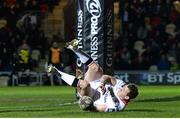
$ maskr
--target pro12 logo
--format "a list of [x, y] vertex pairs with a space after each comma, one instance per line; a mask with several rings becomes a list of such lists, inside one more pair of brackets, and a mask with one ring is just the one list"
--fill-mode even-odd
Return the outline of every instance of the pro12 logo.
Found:
[[101, 15], [101, 10], [102, 12], [101, 7], [101, 5], [99, 1], [100, 0], [87, 0], [86, 3], [86, 5], [87, 9], [92, 16], [99, 18]]

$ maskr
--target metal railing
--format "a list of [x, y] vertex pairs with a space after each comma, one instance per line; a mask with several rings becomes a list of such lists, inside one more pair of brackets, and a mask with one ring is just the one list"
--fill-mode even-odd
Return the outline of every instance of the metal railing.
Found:
[[[37, 85], [43, 85], [43, 76], [46, 76], [46, 73], [42, 72], [39, 72], [31, 71], [27, 73], [28, 72], [19, 72], [15, 73], [9, 72], [5, 72], [1, 71], [0, 73], [0, 77], [8, 77], [9, 80], [11, 80], [12, 86], [19, 85], [21, 81], [21, 78], [24, 77], [29, 76], [30, 78], [30, 83], [34, 82], [34, 80], [31, 79], [35, 79], [35, 83]], [[0, 79], [0, 80], [4, 80], [2, 79]], [[9, 82], [8, 80], [7, 82]]]

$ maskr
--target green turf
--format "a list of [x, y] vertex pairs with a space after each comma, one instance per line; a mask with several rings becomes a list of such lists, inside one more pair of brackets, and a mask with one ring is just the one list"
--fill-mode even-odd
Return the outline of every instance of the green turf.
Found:
[[[0, 118], [5, 117], [36, 117], [34, 118], [43, 117], [49, 117], [47, 118], [56, 117], [65, 117], [71, 118], [71, 117], [75, 118], [79, 117], [90, 118], [105, 118], [103, 117], [110, 118], [120, 118], [129, 117], [127, 118], [136, 117], [157, 117], [161, 118], [161, 117], [165, 118], [170, 117], [180, 117], [180, 86], [140, 86], [140, 95], [133, 101], [130, 102], [128, 106], [123, 112], [105, 113], [85, 112], [80, 110], [77, 104], [70, 104], [68, 103], [76, 101], [75, 96], [75, 92], [74, 88], [67, 86], [57, 86], [55, 87], [0, 87]], [[64, 106], [61, 105], [64, 104]]]

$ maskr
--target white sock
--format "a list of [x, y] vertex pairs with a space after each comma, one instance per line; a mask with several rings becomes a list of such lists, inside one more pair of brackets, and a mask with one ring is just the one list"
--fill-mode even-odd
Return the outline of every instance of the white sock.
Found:
[[57, 72], [61, 74], [61, 79], [67, 83], [68, 85], [76, 87], [78, 82], [78, 79], [74, 76], [60, 71]]
[[93, 60], [88, 54], [80, 50], [72, 50], [79, 58], [81, 62], [87, 65], [89, 65]]
[[89, 59], [89, 57], [84, 55], [85, 54], [83, 54], [79, 52], [75, 52], [76, 54], [79, 58], [82, 63], [86, 63]]

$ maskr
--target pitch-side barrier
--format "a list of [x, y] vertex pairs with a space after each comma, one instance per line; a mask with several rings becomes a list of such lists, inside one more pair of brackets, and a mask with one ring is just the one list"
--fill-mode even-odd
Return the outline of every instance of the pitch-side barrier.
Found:
[[[180, 71], [158, 71], [154, 72], [150, 71], [114, 71], [114, 75], [115, 77], [128, 83], [130, 82], [142, 85], [179, 85], [180, 83]], [[22, 82], [21, 81], [22, 77], [24, 77], [28, 75], [30, 78], [30, 83], [36, 85], [44, 85], [45, 78], [46, 79], [52, 80], [54, 75], [56, 74], [51, 74], [49, 75], [45, 72], [33, 72], [31, 71], [27, 73], [28, 72], [18, 72], [14, 74], [11, 72], [2, 72], [1, 70], [0, 75], [0, 85], [8, 85], [8, 82], [11, 82], [12, 86], [16, 86], [21, 85]], [[59, 78], [60, 80], [60, 77]]]

